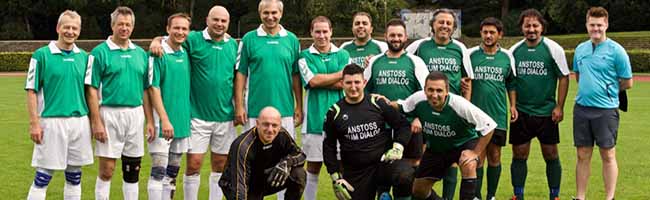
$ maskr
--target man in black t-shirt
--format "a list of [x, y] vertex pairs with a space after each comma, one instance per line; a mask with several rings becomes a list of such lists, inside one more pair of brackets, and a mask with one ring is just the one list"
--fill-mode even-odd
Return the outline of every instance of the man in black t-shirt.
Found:
[[219, 184], [228, 200], [246, 200], [250, 199], [261, 200], [266, 196], [277, 192], [286, 189], [285, 199], [290, 200], [299, 200], [302, 195], [305, 184], [306, 173], [303, 167], [306, 157], [300, 148], [285, 129], [281, 125], [281, 120], [280, 113], [274, 107], [266, 107], [260, 112], [256, 126], [237, 137], [232, 144], [230, 148], [224, 172], [219, 182]]
[[[323, 142], [323, 156], [326, 167], [334, 182], [334, 191], [338, 199], [370, 200], [375, 198], [377, 185], [385, 183], [412, 179], [400, 177], [397, 171], [390, 169], [394, 166], [384, 163], [402, 159], [404, 147], [410, 140], [410, 125], [406, 119], [383, 100], [364, 94], [365, 81], [363, 75], [363, 69], [355, 64], [348, 64], [343, 71], [343, 89], [346, 97], [333, 105], [328, 111], [324, 125], [325, 138]], [[340, 143], [340, 151], [341, 161], [337, 161], [337, 142]], [[391, 131], [385, 125], [389, 125], [395, 130], [393, 139]]]

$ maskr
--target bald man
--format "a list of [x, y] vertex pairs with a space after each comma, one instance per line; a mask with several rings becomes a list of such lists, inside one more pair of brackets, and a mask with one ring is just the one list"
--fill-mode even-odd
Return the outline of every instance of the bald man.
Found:
[[[182, 46], [188, 53], [191, 65], [190, 101], [191, 105], [191, 125], [190, 148], [187, 154], [187, 167], [184, 179], [184, 199], [197, 199], [200, 186], [200, 169], [202, 165], [203, 157], [209, 146], [211, 151], [211, 173], [209, 183], [209, 200], [221, 200], [223, 195], [221, 190], [217, 183], [222, 174], [228, 150], [236, 135], [233, 121], [234, 117], [233, 92], [234, 76], [238, 45], [236, 41], [227, 34], [230, 16], [226, 8], [219, 6], [214, 6], [210, 10], [206, 20], [207, 27], [201, 31], [191, 31]], [[150, 47], [152, 53], [160, 55], [162, 51], [159, 38], [155, 38]]]
[[273, 107], [265, 107], [260, 112], [256, 121], [256, 126], [248, 130], [237, 137], [231, 146], [228, 156], [228, 162], [225, 168], [224, 174], [220, 180], [219, 184], [228, 200], [234, 200], [263, 199], [265, 195], [270, 195], [282, 190], [286, 189], [285, 200], [300, 200], [305, 184], [306, 173], [303, 167], [306, 156], [287, 131], [281, 125], [281, 113]]

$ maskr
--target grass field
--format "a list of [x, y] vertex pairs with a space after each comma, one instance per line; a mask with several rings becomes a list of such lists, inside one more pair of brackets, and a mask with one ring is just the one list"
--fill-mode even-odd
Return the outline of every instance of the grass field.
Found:
[[[0, 179], [5, 182], [0, 188], [0, 199], [25, 199], [34, 175], [34, 169], [30, 167], [33, 144], [29, 138], [28, 129], [28, 117], [25, 104], [24, 77], [0, 77], [0, 128], [0, 146], [2, 150], [0, 154]], [[649, 130], [647, 126], [650, 120], [650, 82], [636, 82], [634, 88], [628, 93], [630, 102], [630, 112], [621, 114], [621, 120], [617, 147], [620, 172], [618, 181], [617, 194], [617, 199], [626, 200], [635, 200], [650, 199], [650, 157], [648, 143]], [[572, 141], [572, 109], [576, 86], [572, 80], [565, 110], [565, 119], [561, 125], [561, 141], [559, 148], [563, 169], [561, 199], [570, 199], [575, 192], [575, 151]], [[529, 172], [527, 181], [526, 194], [527, 199], [548, 199], [544, 162], [539, 149], [539, 145], [536, 141], [532, 148], [528, 166]], [[602, 199], [604, 195], [600, 161], [596, 150], [592, 163], [592, 172], [588, 193], [588, 199]], [[507, 146], [503, 151], [502, 162], [503, 170], [497, 196], [498, 200], [511, 197], [512, 191], [510, 184], [510, 176], [509, 167], [511, 159], [511, 149]], [[82, 199], [94, 199], [94, 187], [97, 171], [97, 165], [92, 165], [83, 168], [82, 193]], [[62, 172], [57, 172], [54, 177], [49, 187], [48, 194], [49, 199], [62, 199], [62, 192], [64, 177]], [[324, 169], [321, 172], [319, 187], [319, 199], [334, 199], [329, 178]], [[150, 170], [150, 156], [145, 156], [140, 178], [140, 199], [146, 199], [146, 185]], [[111, 189], [111, 199], [121, 199], [121, 170], [116, 170]], [[202, 181], [200, 199], [207, 199], [207, 187], [209, 167], [206, 162], [202, 171]], [[177, 199], [182, 199], [182, 187], [178, 186]], [[436, 184], [436, 190], [440, 191], [440, 184]]]

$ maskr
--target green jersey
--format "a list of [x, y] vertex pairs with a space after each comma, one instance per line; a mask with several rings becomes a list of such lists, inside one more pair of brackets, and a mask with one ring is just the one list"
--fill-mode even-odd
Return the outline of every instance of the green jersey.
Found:
[[555, 97], [558, 77], [569, 76], [569, 71], [564, 51], [560, 45], [548, 38], [542, 37], [541, 42], [533, 47], [528, 47], [524, 40], [517, 43], [510, 49], [515, 59], [515, 64], [517, 72], [516, 84], [517, 98], [517, 109], [530, 115], [537, 116], [551, 116], [552, 112], [556, 105], [556, 101]]
[[[160, 89], [160, 92], [165, 111], [166, 111], [170, 122], [174, 129], [174, 138], [184, 138], [190, 136], [191, 107], [190, 104], [190, 63], [187, 52], [182, 47], [179, 51], [175, 51], [163, 40], [162, 45], [164, 53], [161, 57], [149, 57], [149, 65], [154, 71], [153, 79], [151, 85]], [[159, 137], [162, 137], [162, 125], [160, 132]]]
[[461, 95], [461, 78], [465, 77], [474, 78], [470, 59], [467, 53], [467, 49], [464, 44], [452, 38], [446, 45], [438, 45], [433, 38], [430, 37], [414, 41], [406, 49], [407, 51], [421, 58], [427, 66], [429, 72], [439, 71], [445, 74], [449, 80], [449, 92]]
[[364, 78], [368, 81], [365, 90], [370, 93], [380, 94], [393, 101], [401, 99], [405, 99], [412, 94], [423, 89], [426, 77], [429, 73], [423, 61], [418, 57], [406, 52], [405, 52], [398, 58], [390, 58], [385, 53], [375, 56], [370, 59], [368, 67], [364, 71]]
[[350, 54], [350, 58], [351, 62], [356, 64], [364, 68], [366, 67], [365, 61], [367, 56], [373, 56], [381, 54], [388, 50], [388, 46], [386, 42], [370, 39], [365, 45], [361, 46], [357, 46], [354, 42], [354, 40], [342, 43], [340, 48], [345, 49]]
[[506, 95], [507, 91], [514, 90], [515, 71], [514, 64], [514, 59], [509, 51], [501, 48], [493, 55], [486, 54], [483, 49], [478, 46], [468, 49], [475, 77], [472, 83], [472, 95], [471, 102], [484, 111], [498, 123], [497, 129], [503, 130], [507, 130], [508, 119], [507, 114], [508, 112]]
[[308, 82], [315, 76], [319, 74], [326, 74], [335, 73], [340, 71], [350, 62], [348, 51], [338, 48], [333, 44], [331, 44], [331, 50], [327, 53], [320, 53], [313, 45], [309, 48], [302, 51], [298, 63], [299, 69], [306, 92], [304, 99], [306, 106], [303, 107], [305, 115], [305, 123], [302, 127], [302, 133], [317, 134], [322, 134], [324, 119], [329, 107], [337, 102], [343, 97], [343, 93], [341, 89], [319, 88], [311, 87]]
[[213, 41], [206, 29], [202, 31], [191, 31], [183, 45], [189, 56], [191, 67], [191, 88], [190, 92], [191, 110], [191, 117], [207, 121], [215, 121], [219, 122], [232, 121], [234, 117], [233, 92], [234, 77], [238, 46], [236, 41], [228, 36], [224, 36], [221, 41]]
[[480, 109], [462, 97], [451, 93], [447, 97], [443, 109], [440, 111], [435, 110], [428, 102], [424, 91], [420, 91], [415, 93], [406, 99], [398, 102], [403, 112], [410, 116], [419, 118], [422, 124], [422, 132], [428, 149], [434, 152], [445, 152], [459, 147], [471, 140], [479, 137], [478, 133], [483, 136], [489, 134], [497, 126], [496, 122]]
[[248, 80], [246, 99], [248, 116], [256, 119], [261, 109], [267, 106], [273, 106], [280, 112], [282, 117], [289, 117], [294, 115], [294, 95], [292, 91], [292, 73], [298, 73], [297, 62], [300, 50], [300, 45], [296, 36], [282, 27], [278, 34], [274, 35], [268, 35], [260, 26], [257, 30], [251, 31], [244, 35], [240, 44], [240, 55], [238, 65], [237, 63], [238, 72], [247, 76]]
[[153, 69], [148, 68], [148, 55], [142, 48], [129, 41], [128, 48], [122, 49], [108, 38], [105, 42], [100, 44], [92, 50], [88, 60], [88, 66], [85, 79], [85, 84], [100, 89], [101, 105], [117, 107], [134, 107], [141, 106], [143, 102], [143, 95], [145, 88], [148, 88], [153, 74]]
[[71, 52], [63, 52], [56, 46], [56, 42], [52, 41], [47, 46], [37, 49], [33, 54], [30, 60], [25, 87], [26, 90], [32, 90], [37, 93], [38, 101], [38, 111], [40, 117], [77, 117], [87, 115], [88, 111], [87, 105], [85, 100], [84, 83], [85, 68], [87, 63], [88, 54], [74, 45]]

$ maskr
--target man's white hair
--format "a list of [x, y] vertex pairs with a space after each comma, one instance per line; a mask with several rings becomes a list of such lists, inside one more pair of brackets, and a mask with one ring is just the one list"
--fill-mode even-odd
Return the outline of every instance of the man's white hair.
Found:
[[61, 13], [59, 17], [57, 22], [57, 26], [61, 24], [62, 21], [64, 16], [66, 16], [72, 19], [78, 19], [81, 26], [81, 17], [76, 11], [70, 10], [65, 10], [65, 11]]
[[118, 6], [111, 14], [111, 26], [115, 25], [117, 18], [120, 15], [126, 16], [130, 15], [131, 16], [131, 20], [133, 27], [135, 24], [135, 17], [134, 12], [130, 8], [123, 6]]
[[272, 3], [276, 3], [280, 12], [283, 12], [283, 2], [280, 0], [261, 0], [258, 6], [258, 12], [261, 12], [262, 10], [267, 4]]

